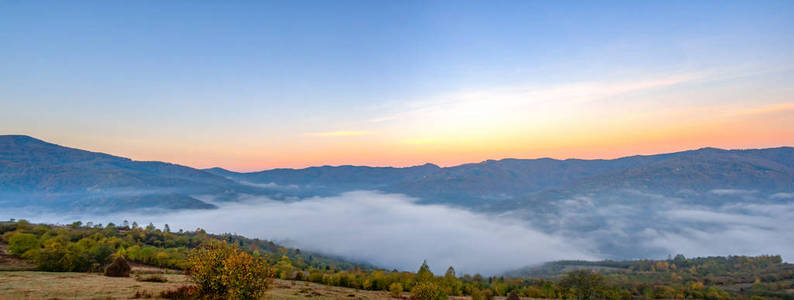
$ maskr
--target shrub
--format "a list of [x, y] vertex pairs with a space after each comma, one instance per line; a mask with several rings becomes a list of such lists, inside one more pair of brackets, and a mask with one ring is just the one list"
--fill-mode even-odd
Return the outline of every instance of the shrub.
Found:
[[229, 299], [256, 299], [261, 298], [270, 286], [272, 274], [271, 270], [265, 261], [261, 258], [253, 256], [245, 252], [235, 251], [232, 255], [225, 260], [224, 270], [222, 279], [227, 288]]
[[160, 282], [160, 283], [169, 281], [167, 279], [167, 278], [161, 275], [153, 274], [155, 275], [140, 276], [136, 277], [136, 281], [147, 282]]
[[491, 300], [494, 299], [494, 295], [495, 297], [493, 290], [489, 289], [485, 289], [482, 293], [482, 297], [487, 300]]
[[255, 257], [223, 242], [215, 240], [209, 240], [202, 246], [193, 250], [189, 256], [190, 265], [189, 270], [191, 279], [197, 284], [199, 294], [214, 297], [223, 297], [231, 299], [248, 299], [261, 297], [270, 286], [273, 272], [265, 260], [259, 257]]
[[507, 300], [521, 300], [514, 289], [513, 291], [511, 291], [506, 299]]
[[200, 294], [207, 295], [226, 295], [227, 289], [222, 280], [222, 275], [224, 271], [224, 261], [230, 256], [233, 249], [225, 243], [215, 240], [209, 240], [201, 246], [190, 252], [189, 259], [189, 270], [191, 279], [196, 283]]
[[9, 249], [10, 253], [19, 256], [30, 250], [37, 249], [41, 247], [39, 240], [35, 235], [26, 233], [15, 233], [8, 238], [9, 244]]
[[482, 294], [480, 290], [476, 288], [473, 288], [471, 292], [471, 299], [474, 300], [482, 300], [484, 299]]
[[131, 268], [125, 258], [121, 256], [116, 256], [112, 263], [105, 269], [104, 274], [105, 276], [114, 277], [129, 277], [130, 272]]
[[401, 296], [402, 292], [403, 292], [403, 288], [402, 284], [396, 282], [389, 285], [389, 290], [392, 296], [397, 297]]
[[184, 285], [175, 289], [162, 291], [160, 294], [160, 298], [171, 299], [197, 299], [199, 293], [198, 288], [194, 285]]
[[424, 300], [433, 300], [446, 299], [446, 295], [444, 294], [443, 289], [436, 284], [430, 281], [424, 281], [426, 282], [421, 282], [415, 285], [411, 292], [411, 297], [415, 299]]

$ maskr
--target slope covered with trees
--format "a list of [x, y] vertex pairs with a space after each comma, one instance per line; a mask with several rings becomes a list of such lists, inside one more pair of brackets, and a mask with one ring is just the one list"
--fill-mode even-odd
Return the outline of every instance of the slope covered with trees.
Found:
[[[214, 257], [199, 249], [232, 249], [217, 243], [240, 249], [248, 254], [238, 255], [232, 260], [261, 261], [260, 266], [268, 270], [252, 270], [242, 265], [238, 268], [248, 273], [357, 289], [390, 291], [394, 296], [407, 292], [417, 299], [443, 299], [449, 296], [470, 296], [475, 300], [490, 299], [494, 296], [519, 296], [539, 298], [574, 299], [793, 299], [794, 265], [784, 263], [780, 256], [686, 258], [680, 255], [667, 260], [611, 261], [596, 262], [568, 261], [552, 263], [540, 267], [524, 269], [501, 276], [486, 277], [478, 274], [457, 274], [452, 266], [442, 275], [434, 274], [424, 262], [416, 272], [389, 271], [278, 246], [271, 242], [230, 235], [212, 235], [201, 230], [186, 232], [171, 232], [168, 228], [158, 229], [153, 226], [140, 227], [136, 224], [106, 225], [75, 223], [67, 226], [32, 224], [24, 221], [0, 222], [0, 231], [9, 251], [14, 255], [34, 260], [42, 271], [99, 271], [115, 256], [123, 256], [134, 262], [178, 269], [189, 269], [202, 264], [200, 257]], [[259, 288], [249, 287], [244, 290], [258, 291], [268, 286], [264, 281]]]

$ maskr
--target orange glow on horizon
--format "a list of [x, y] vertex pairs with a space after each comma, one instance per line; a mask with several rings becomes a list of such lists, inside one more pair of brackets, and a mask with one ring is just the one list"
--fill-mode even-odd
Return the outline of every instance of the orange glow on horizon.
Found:
[[82, 136], [35, 136], [65, 146], [127, 157], [138, 160], [157, 160], [201, 168], [220, 167], [236, 171], [257, 171], [276, 168], [298, 168], [327, 165], [357, 165], [402, 167], [433, 163], [444, 167], [501, 158], [610, 159], [634, 155], [645, 155], [674, 152], [709, 147], [736, 149], [794, 146], [794, 103], [785, 102], [749, 107], [730, 105], [676, 109], [647, 110], [643, 112], [604, 115], [590, 114], [538, 123], [526, 122], [486, 123], [490, 128], [483, 129], [473, 128], [459, 130], [428, 126], [415, 131], [393, 130], [328, 131], [310, 134], [284, 135], [269, 139], [255, 139], [234, 136], [175, 141], [163, 138], [127, 139], [122, 143], [104, 143], [104, 139]]

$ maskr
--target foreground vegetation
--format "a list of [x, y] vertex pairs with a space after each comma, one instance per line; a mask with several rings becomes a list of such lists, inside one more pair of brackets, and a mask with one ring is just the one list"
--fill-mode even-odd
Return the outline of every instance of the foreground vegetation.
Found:
[[[278, 246], [271, 242], [230, 235], [210, 235], [202, 230], [171, 232], [168, 228], [158, 229], [151, 225], [141, 228], [137, 224], [99, 225], [76, 223], [67, 226], [32, 224], [24, 221], [0, 222], [0, 232], [10, 254], [25, 261], [34, 261], [36, 270], [66, 272], [101, 272], [115, 258], [122, 257], [134, 263], [174, 269], [171, 273], [181, 270], [189, 270], [190, 281], [183, 275], [170, 274], [167, 278], [149, 278], [145, 281], [136, 281], [135, 285], [154, 284], [168, 284], [170, 288], [182, 289], [176, 296], [210, 295], [216, 297], [243, 299], [260, 298], [274, 288], [274, 278], [348, 288], [354, 291], [373, 291], [375, 295], [410, 296], [417, 299], [442, 299], [452, 296], [467, 296], [474, 300], [502, 297], [515, 298], [520, 297], [572, 299], [794, 299], [794, 266], [782, 262], [780, 256], [688, 258], [682, 256], [660, 261], [645, 260], [626, 262], [561, 262], [497, 277], [465, 274], [461, 276], [451, 267], [441, 276], [436, 276], [425, 263], [416, 273], [382, 270]], [[35, 271], [32, 276], [46, 276]], [[111, 279], [106, 280], [130, 280], [129, 278]], [[311, 292], [302, 295], [310, 298]]]

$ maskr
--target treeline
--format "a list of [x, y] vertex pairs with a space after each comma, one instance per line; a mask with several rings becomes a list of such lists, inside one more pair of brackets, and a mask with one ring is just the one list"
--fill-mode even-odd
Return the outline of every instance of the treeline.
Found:
[[70, 271], [74, 272], [99, 271], [108, 264], [114, 255], [121, 255], [131, 261], [149, 265], [183, 270], [188, 267], [187, 256], [189, 252], [209, 239], [216, 239], [246, 249], [274, 265], [288, 261], [290, 266], [299, 269], [316, 269], [335, 271], [359, 269], [370, 270], [368, 265], [355, 264], [341, 260], [280, 246], [270, 241], [246, 238], [238, 235], [225, 234], [219, 235], [209, 234], [200, 228], [194, 231], [171, 231], [167, 224], [161, 229], [151, 224], [144, 227], [125, 221], [118, 225], [111, 223], [105, 225], [77, 222], [67, 225], [32, 224], [24, 220], [0, 222], [0, 237], [9, 244], [8, 250], [11, 254], [35, 261], [40, 270], [49, 271]]
[[623, 290], [631, 291], [632, 295], [648, 299], [670, 298], [720, 299], [741, 298], [751, 298], [755, 296], [763, 296], [778, 299], [794, 299], [794, 294], [790, 293], [794, 286], [794, 265], [783, 262], [782, 257], [769, 255], [752, 257], [740, 256], [685, 258], [682, 254], [666, 260], [606, 261], [591, 262], [587, 261], [561, 261], [544, 264], [543, 266], [525, 269], [507, 273], [512, 277], [531, 277], [551, 279], [559, 279], [567, 270], [588, 270], [602, 274], [607, 281], [616, 285]]

